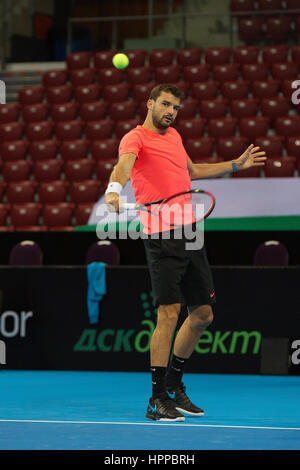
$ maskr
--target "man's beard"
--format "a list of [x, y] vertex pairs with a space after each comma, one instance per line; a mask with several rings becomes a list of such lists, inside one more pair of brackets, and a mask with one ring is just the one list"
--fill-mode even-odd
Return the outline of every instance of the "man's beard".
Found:
[[158, 129], [166, 129], [172, 125], [173, 121], [173, 120], [168, 121], [164, 120], [165, 115], [159, 119], [158, 120], [157, 116], [156, 116], [154, 111], [152, 111], [152, 119], [154, 126]]

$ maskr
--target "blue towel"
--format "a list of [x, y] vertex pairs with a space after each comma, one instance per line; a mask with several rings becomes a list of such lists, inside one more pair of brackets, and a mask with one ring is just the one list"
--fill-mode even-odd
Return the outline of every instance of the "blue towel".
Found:
[[88, 290], [87, 294], [87, 298], [88, 314], [90, 323], [93, 324], [97, 323], [99, 318], [99, 304], [104, 294], [106, 294], [106, 263], [100, 262], [94, 262], [87, 265]]

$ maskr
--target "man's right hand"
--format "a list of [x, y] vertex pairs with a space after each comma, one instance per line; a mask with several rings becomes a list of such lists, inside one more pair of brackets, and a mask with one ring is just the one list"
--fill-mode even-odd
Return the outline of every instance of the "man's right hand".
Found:
[[111, 212], [118, 212], [118, 213], [122, 212], [122, 201], [118, 193], [112, 193], [114, 192], [106, 194], [105, 198], [105, 202], [107, 206], [107, 209]]

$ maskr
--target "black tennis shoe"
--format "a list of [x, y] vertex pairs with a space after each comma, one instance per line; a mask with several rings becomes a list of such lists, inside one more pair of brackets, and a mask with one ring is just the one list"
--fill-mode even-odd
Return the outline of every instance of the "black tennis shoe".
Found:
[[174, 402], [175, 407], [178, 411], [189, 415], [198, 416], [204, 416], [204, 410], [203, 410], [192, 403], [185, 392], [186, 388], [182, 382], [178, 386], [171, 389], [167, 387], [167, 392], [170, 398]]
[[175, 406], [173, 400], [171, 400], [166, 392], [165, 392], [154, 398], [150, 398], [146, 414], [146, 418], [155, 421], [184, 421], [185, 417], [178, 411], [177, 411]]

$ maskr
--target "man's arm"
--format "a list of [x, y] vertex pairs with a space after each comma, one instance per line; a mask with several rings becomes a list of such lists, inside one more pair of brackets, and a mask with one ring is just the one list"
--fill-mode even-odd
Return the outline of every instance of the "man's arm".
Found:
[[[136, 155], [132, 153], [128, 153], [120, 156], [118, 163], [114, 167], [112, 172], [110, 176], [109, 183], [118, 183], [124, 188], [127, 182], [130, 178], [131, 172], [134, 165], [136, 159]], [[105, 197], [105, 202], [107, 205], [109, 210], [118, 212], [120, 208], [120, 198], [118, 192], [108, 192]]]
[[264, 166], [266, 158], [267, 158], [265, 152], [260, 152], [260, 147], [254, 147], [254, 145], [250, 145], [244, 153], [238, 158], [231, 161], [210, 164], [202, 163], [197, 164], [192, 162], [192, 160], [188, 159], [188, 168], [190, 175], [191, 179], [196, 179], [216, 177], [222, 176], [228, 173], [235, 171], [243, 170], [255, 166]]

